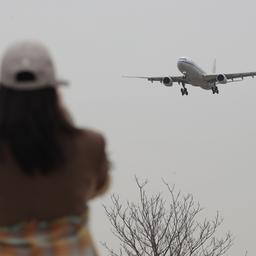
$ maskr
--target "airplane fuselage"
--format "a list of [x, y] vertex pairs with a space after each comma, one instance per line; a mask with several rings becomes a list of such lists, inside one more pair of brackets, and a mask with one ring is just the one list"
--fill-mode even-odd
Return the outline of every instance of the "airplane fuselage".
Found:
[[188, 91], [186, 87], [188, 84], [207, 90], [212, 90], [212, 94], [219, 94], [219, 90], [218, 85], [223, 85], [229, 83], [241, 81], [246, 77], [252, 77], [252, 78], [256, 77], [256, 72], [251, 72], [229, 73], [222, 73], [216, 74], [216, 59], [214, 62], [213, 69], [212, 73], [208, 74], [196, 64], [189, 58], [185, 57], [180, 57], [177, 62], [177, 66], [182, 75], [175, 76], [169, 75], [171, 76], [124, 76], [130, 78], [139, 78], [146, 79], [151, 82], [159, 82], [167, 87], [171, 87], [175, 82], [183, 86], [180, 88], [182, 96], [188, 95]]
[[204, 89], [206, 89], [208, 90], [212, 88], [212, 84], [210, 84], [204, 79], [204, 75], [207, 73], [203, 70], [190, 59], [181, 57], [181, 58], [178, 59], [177, 66], [178, 68], [181, 72], [186, 78], [186, 79], [189, 83], [190, 84], [194, 86], [198, 86]]

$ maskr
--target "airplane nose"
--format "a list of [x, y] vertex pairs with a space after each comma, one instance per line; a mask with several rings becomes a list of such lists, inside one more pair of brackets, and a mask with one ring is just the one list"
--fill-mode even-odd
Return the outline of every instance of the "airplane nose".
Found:
[[183, 69], [184, 63], [182, 61], [178, 60], [177, 65], [178, 69], [181, 71]]

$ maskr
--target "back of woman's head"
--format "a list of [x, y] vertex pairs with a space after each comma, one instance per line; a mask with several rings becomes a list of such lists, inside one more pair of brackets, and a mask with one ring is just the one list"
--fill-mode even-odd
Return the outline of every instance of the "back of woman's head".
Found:
[[45, 46], [38, 42], [30, 41], [23, 41], [12, 45], [8, 48], [3, 56], [1, 64], [0, 91], [0, 156], [3, 160], [5, 145], [9, 148], [14, 158], [24, 172], [28, 174], [33, 174], [36, 172], [40, 172], [44, 174], [50, 173], [56, 167], [65, 160], [65, 156], [60, 137], [61, 135], [72, 134], [79, 132], [70, 122], [59, 104], [57, 92], [57, 87], [62, 84], [66, 84], [66, 82], [56, 78], [54, 63], [48, 50]]
[[[15, 159], [23, 171], [28, 174], [32, 174], [38, 171], [44, 174], [50, 173], [56, 167], [65, 160], [65, 156], [61, 141], [61, 135], [70, 135], [80, 132], [71, 123], [59, 104], [58, 97], [56, 89], [50, 87], [29, 91], [15, 90], [1, 86], [0, 89], [0, 149], [4, 149], [5, 145], [9, 147]], [[0, 155], [4, 151], [0, 150]]]

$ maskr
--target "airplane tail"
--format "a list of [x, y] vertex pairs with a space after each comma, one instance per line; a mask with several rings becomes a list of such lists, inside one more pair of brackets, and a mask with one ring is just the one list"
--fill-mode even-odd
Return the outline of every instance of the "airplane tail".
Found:
[[216, 57], [214, 60], [212, 72], [214, 74], [216, 74]]

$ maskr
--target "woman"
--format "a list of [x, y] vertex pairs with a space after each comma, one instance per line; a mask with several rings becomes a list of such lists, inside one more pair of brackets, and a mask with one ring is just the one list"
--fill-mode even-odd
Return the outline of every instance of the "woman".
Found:
[[56, 79], [53, 62], [47, 49], [38, 42], [19, 42], [8, 48], [3, 57], [2, 61], [0, 83], [0, 255], [53, 255], [89, 255], [96, 255], [88, 230], [88, 212], [86, 203], [94, 197], [104, 192], [108, 186], [108, 162], [105, 151], [105, 141], [103, 135], [90, 130], [76, 128], [70, 120], [66, 112], [61, 105], [57, 90], [59, 85], [66, 83]]

